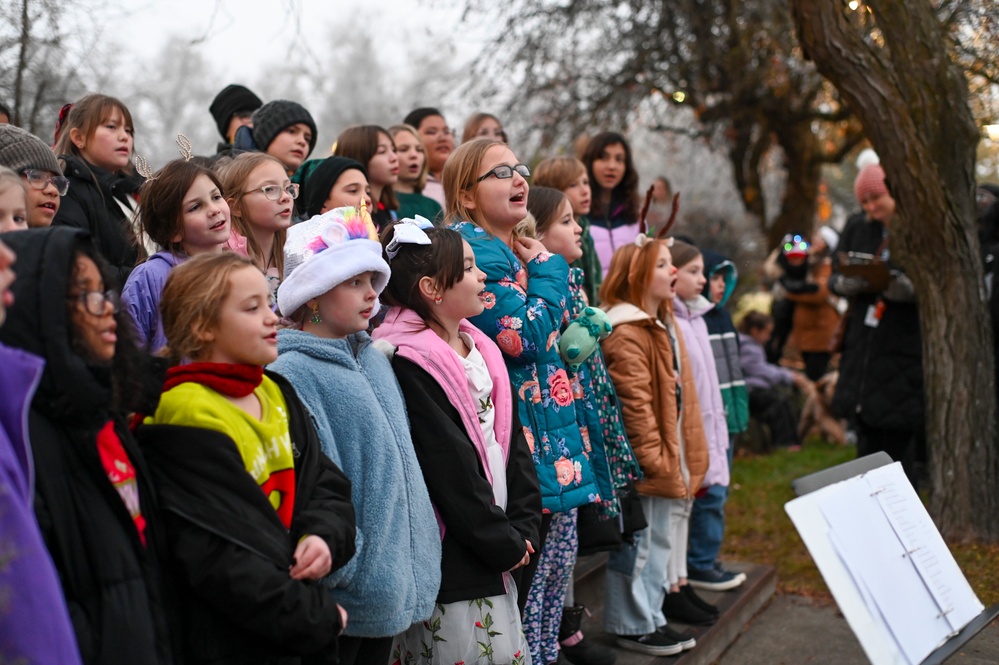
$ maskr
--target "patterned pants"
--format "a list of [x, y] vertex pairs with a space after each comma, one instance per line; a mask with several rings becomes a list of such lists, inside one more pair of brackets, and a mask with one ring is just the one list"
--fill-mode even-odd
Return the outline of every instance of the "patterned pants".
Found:
[[553, 516], [550, 529], [545, 540], [524, 610], [523, 627], [532, 655], [534, 665], [545, 665], [556, 662], [558, 658], [558, 634], [561, 622], [567, 585], [572, 576], [576, 560], [578, 540], [577, 529], [577, 509], [564, 513], [558, 513]]

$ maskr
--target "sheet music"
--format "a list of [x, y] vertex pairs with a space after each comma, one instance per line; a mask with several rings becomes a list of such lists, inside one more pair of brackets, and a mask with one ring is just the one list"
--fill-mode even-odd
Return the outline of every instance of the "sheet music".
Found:
[[906, 663], [917, 665], [945, 640], [984, 610], [899, 465], [895, 463], [812, 492], [786, 504], [786, 508], [868, 657], [873, 663]]
[[905, 548], [896, 536], [885, 514], [881, 511], [866, 482], [859, 477], [839, 484], [837, 491], [820, 503], [820, 508], [831, 528], [830, 538], [852, 578], [867, 588], [868, 612], [873, 616], [881, 615], [908, 663], [919, 664], [950, 632], [950, 624], [938, 608], [915, 567], [908, 562]]
[[871, 489], [882, 488], [875, 496], [898, 538], [910, 555], [912, 561], [941, 611], [945, 612], [952, 632], [957, 631], [977, 616], [984, 608], [959, 568], [942, 537], [926, 511], [914, 489], [899, 469], [892, 465], [868, 472], [864, 477]]

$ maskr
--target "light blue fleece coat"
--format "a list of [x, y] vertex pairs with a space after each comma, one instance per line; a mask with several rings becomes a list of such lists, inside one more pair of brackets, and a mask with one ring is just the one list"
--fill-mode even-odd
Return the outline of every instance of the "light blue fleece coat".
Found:
[[308, 408], [322, 444], [323, 452], [345, 472], [352, 482], [352, 497], [357, 519], [356, 554], [346, 566], [324, 580], [331, 585], [334, 598], [349, 612], [347, 635], [361, 637], [391, 637], [409, 628], [411, 624], [430, 618], [440, 586], [441, 556], [440, 533], [424, 479], [413, 449], [403, 396], [388, 359], [372, 345], [368, 333], [360, 332], [341, 339], [326, 339], [288, 328], [278, 333], [279, 358], [268, 368], [287, 378]]

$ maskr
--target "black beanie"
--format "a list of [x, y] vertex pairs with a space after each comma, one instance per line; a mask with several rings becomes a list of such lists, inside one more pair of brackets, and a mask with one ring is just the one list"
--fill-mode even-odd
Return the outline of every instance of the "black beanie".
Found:
[[309, 155], [314, 150], [318, 137], [318, 133], [316, 125], [310, 113], [301, 105], [295, 102], [287, 100], [277, 100], [266, 103], [255, 112], [252, 119], [253, 125], [252, 137], [259, 150], [266, 152], [270, 144], [280, 132], [293, 125], [300, 123], [305, 124], [310, 127], [312, 134], [309, 146]]
[[428, 117], [435, 116], [439, 116], [443, 118], [443, 116], [438, 109], [430, 107], [421, 107], [410, 112], [403, 121], [403, 123], [411, 126], [416, 129], [419, 129], [420, 123]]
[[243, 112], [253, 112], [260, 108], [263, 104], [262, 100], [246, 87], [236, 84], [230, 84], [217, 94], [210, 106], [209, 110], [215, 121], [220, 134], [224, 139], [228, 140], [226, 134], [230, 121], [235, 114]]
[[325, 159], [308, 174], [303, 186], [305, 191], [303, 195], [306, 219], [319, 215], [324, 204], [328, 198], [331, 190], [342, 173], [351, 169], [360, 170], [367, 178], [367, 171], [362, 164], [352, 159], [338, 156], [333, 156]]

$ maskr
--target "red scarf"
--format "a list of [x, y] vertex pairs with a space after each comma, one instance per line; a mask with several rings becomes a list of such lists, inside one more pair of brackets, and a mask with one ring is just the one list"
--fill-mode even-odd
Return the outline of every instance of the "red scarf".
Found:
[[263, 376], [263, 367], [255, 365], [197, 362], [171, 367], [167, 372], [167, 377], [163, 388], [165, 392], [176, 386], [186, 382], [193, 382], [201, 384], [221, 394], [231, 397], [244, 397], [249, 395], [261, 384]]

